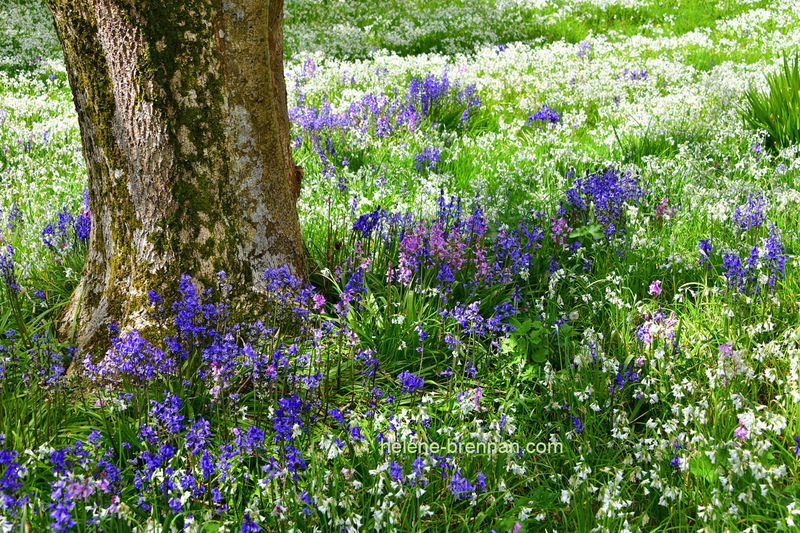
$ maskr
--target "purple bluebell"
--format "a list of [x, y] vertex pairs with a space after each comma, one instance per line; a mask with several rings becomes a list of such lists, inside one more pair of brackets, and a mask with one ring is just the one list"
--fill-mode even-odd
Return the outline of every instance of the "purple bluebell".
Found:
[[529, 115], [526, 126], [531, 127], [532, 125], [537, 124], [537, 128], [539, 122], [554, 124], [558, 124], [561, 119], [561, 114], [556, 109], [548, 107], [548, 104], [543, 104], [536, 112]]
[[9, 243], [1, 253], [0, 251], [0, 280], [6, 287], [10, 291], [15, 294], [20, 292], [20, 286], [17, 279], [14, 260], [13, 257], [16, 251]]
[[405, 371], [398, 375], [398, 379], [402, 385], [401, 389], [401, 393], [412, 393], [416, 390], [423, 388], [423, 379], [407, 371]]

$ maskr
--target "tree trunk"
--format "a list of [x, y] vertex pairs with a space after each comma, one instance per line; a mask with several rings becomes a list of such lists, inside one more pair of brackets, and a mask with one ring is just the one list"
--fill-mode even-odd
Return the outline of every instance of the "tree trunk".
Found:
[[294, 274], [305, 277], [304, 256], [296, 206], [302, 172], [293, 162], [289, 145], [289, 124], [283, 68], [283, 0], [47, 0], [65, 55], [65, 61], [79, 121], [89, 182], [90, 207], [93, 219], [88, 258], [79, 287], [61, 324], [70, 327], [77, 308], [77, 343], [82, 351], [107, 345], [109, 323], [116, 323], [122, 330], [148, 325], [148, 291], [154, 290], [169, 300], [176, 295], [177, 280], [186, 272], [209, 288], [219, 271], [226, 272], [243, 313], [264, 289], [263, 271], [288, 265]]

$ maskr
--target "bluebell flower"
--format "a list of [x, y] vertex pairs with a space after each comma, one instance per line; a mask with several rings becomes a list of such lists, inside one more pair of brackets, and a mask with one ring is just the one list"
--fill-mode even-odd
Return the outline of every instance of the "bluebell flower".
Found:
[[578, 50], [575, 55], [580, 59], [584, 59], [588, 57], [592, 49], [592, 45], [590, 41], [585, 40], [578, 43]]
[[470, 483], [468, 479], [464, 476], [459, 469], [455, 469], [449, 485], [448, 484], [448, 489], [456, 498], [456, 500], [468, 499], [472, 498], [473, 493], [477, 493], [481, 488], [480, 492], [485, 492], [485, 477], [482, 473], [478, 472], [476, 483]]
[[365, 239], [370, 237], [372, 232], [381, 222], [387, 215], [387, 211], [379, 206], [378, 206], [371, 212], [360, 216], [353, 224], [352, 230], [361, 234]]
[[698, 261], [698, 265], [701, 266], [705, 265], [707, 269], [711, 269], [712, 267], [710, 259], [710, 255], [713, 251], [713, 247], [710, 243], [710, 239], [701, 239], [699, 242], [700, 259]]
[[209, 480], [214, 473], [215, 475], [216, 469], [214, 458], [207, 449], [203, 451], [199, 464], [202, 471], [204, 479]]
[[[638, 205], [645, 196], [649, 194], [639, 177], [628, 172], [623, 175], [611, 165], [591, 173], [587, 170], [584, 178], [575, 179], [571, 188], [566, 191], [567, 200], [574, 210], [587, 218], [592, 205], [595, 218], [604, 228], [604, 232], [608, 238], [623, 230], [621, 226], [625, 223], [625, 210], [628, 203]], [[569, 178], [573, 173], [568, 173]]]
[[168, 504], [174, 514], [180, 513], [182, 506], [181, 500], [178, 496], [174, 496], [168, 500]]
[[310, 405], [303, 403], [299, 396], [295, 394], [291, 397], [287, 398], [281, 398], [278, 402], [278, 408], [272, 420], [273, 428], [275, 432], [273, 439], [275, 442], [282, 441], [292, 442], [296, 437], [305, 433], [308, 428], [308, 424], [303, 420], [303, 416], [309, 410]]
[[20, 229], [24, 227], [25, 222], [24, 217], [21, 210], [16, 202], [14, 202], [9, 212], [7, 224], [8, 229], [13, 233]]
[[15, 253], [14, 249], [9, 243], [5, 248], [5, 253], [0, 252], [0, 280], [6, 287], [10, 291], [15, 294], [20, 291], [20, 286], [17, 279], [13, 257]]
[[558, 124], [561, 119], [561, 114], [556, 109], [547, 107], [547, 104], [543, 104], [535, 113], [529, 115], [526, 126], [530, 127], [538, 122], [541, 122], [553, 124]]
[[256, 524], [255, 522], [250, 519], [250, 514], [245, 512], [243, 519], [242, 525], [240, 533], [256, 533], [262, 531], [261, 527]]
[[401, 389], [401, 393], [407, 392], [408, 393], [413, 393], [414, 391], [423, 387], [423, 380], [419, 377], [407, 371], [405, 371], [398, 375], [398, 379], [402, 385]]
[[414, 160], [414, 167], [420, 174], [424, 170], [435, 170], [435, 164], [441, 162], [440, 151], [436, 146], [431, 148], [428, 148], [416, 154]]
[[734, 214], [732, 216], [732, 222], [737, 226], [740, 231], [749, 231], [759, 227], [766, 219], [764, 212], [766, 206], [763, 194], [760, 192], [754, 196], [751, 192], [746, 203], [736, 207]]
[[210, 429], [210, 423], [200, 415], [190, 426], [184, 436], [185, 447], [192, 456], [196, 456], [202, 451], [206, 449], [210, 441], [211, 434]]
[[63, 532], [76, 525], [71, 513], [75, 505], [67, 491], [64, 479], [59, 479], [51, 484], [51, 491], [50, 496], [54, 503], [48, 504], [49, 514], [53, 521], [50, 525], [51, 530], [57, 532]]
[[627, 68], [621, 73], [616, 75], [615, 78], [619, 80], [642, 81], [647, 80], [649, 76], [649, 72], [645, 69], [635, 70], [630, 70], [630, 72]]
[[19, 489], [22, 485], [21, 477], [25, 472], [25, 468], [20, 465], [16, 460], [18, 453], [14, 451], [8, 451], [4, 449], [0, 449], [0, 471], [2, 471], [0, 478], [0, 488], [4, 493], [9, 494], [13, 493]]
[[316, 505], [314, 499], [309, 495], [307, 491], [302, 491], [299, 498], [302, 502], [306, 504], [306, 507], [300, 510], [307, 516], [313, 513], [313, 509]]
[[170, 434], [176, 435], [182, 430], [184, 416], [179, 413], [182, 402], [178, 396], [165, 390], [164, 393], [165, 397], [164, 401], [160, 403], [155, 400], [151, 400], [150, 417], [156, 421], [160, 427], [164, 429]]

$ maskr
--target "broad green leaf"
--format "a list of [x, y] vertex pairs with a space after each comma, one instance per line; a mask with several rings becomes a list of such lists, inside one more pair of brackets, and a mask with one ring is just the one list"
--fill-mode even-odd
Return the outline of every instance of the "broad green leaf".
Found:
[[512, 337], [508, 337], [510, 338], [505, 338], [501, 340], [501, 351], [504, 353], [512, 353], [515, 351], [517, 344], [517, 340]]
[[539, 348], [534, 350], [532, 354], [532, 360], [537, 363], [544, 364], [547, 360], [547, 353], [548, 355], [547, 349], [543, 348]]
[[573, 230], [568, 236], [570, 238], [577, 238], [589, 236], [596, 240], [601, 240], [604, 236], [601, 225], [595, 224], [589, 224], [591, 225], [582, 226]]
[[716, 468], [711, 462], [710, 458], [704, 453], [701, 453], [691, 458], [689, 464], [689, 469], [691, 473], [698, 477], [704, 478], [708, 481], [713, 480], [715, 474]]

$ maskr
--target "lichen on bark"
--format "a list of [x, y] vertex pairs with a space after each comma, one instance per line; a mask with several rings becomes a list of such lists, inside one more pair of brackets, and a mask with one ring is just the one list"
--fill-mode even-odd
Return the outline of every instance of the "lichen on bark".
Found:
[[84, 350], [107, 345], [107, 325], [114, 322], [122, 329], [147, 326], [147, 292], [154, 289], [168, 300], [176, 297], [178, 277], [186, 272], [208, 287], [219, 270], [226, 271], [241, 314], [248, 315], [264, 288], [263, 270], [288, 265], [296, 275], [305, 275], [303, 248], [295, 205], [301, 176], [291, 157], [282, 55], [282, 0], [193, 0], [189, 2], [137, 0], [47, 0], [64, 50], [68, 74], [79, 119], [87, 169], [93, 223], [88, 258], [79, 288], [61, 320], [67, 331], [77, 308], [78, 345]]

